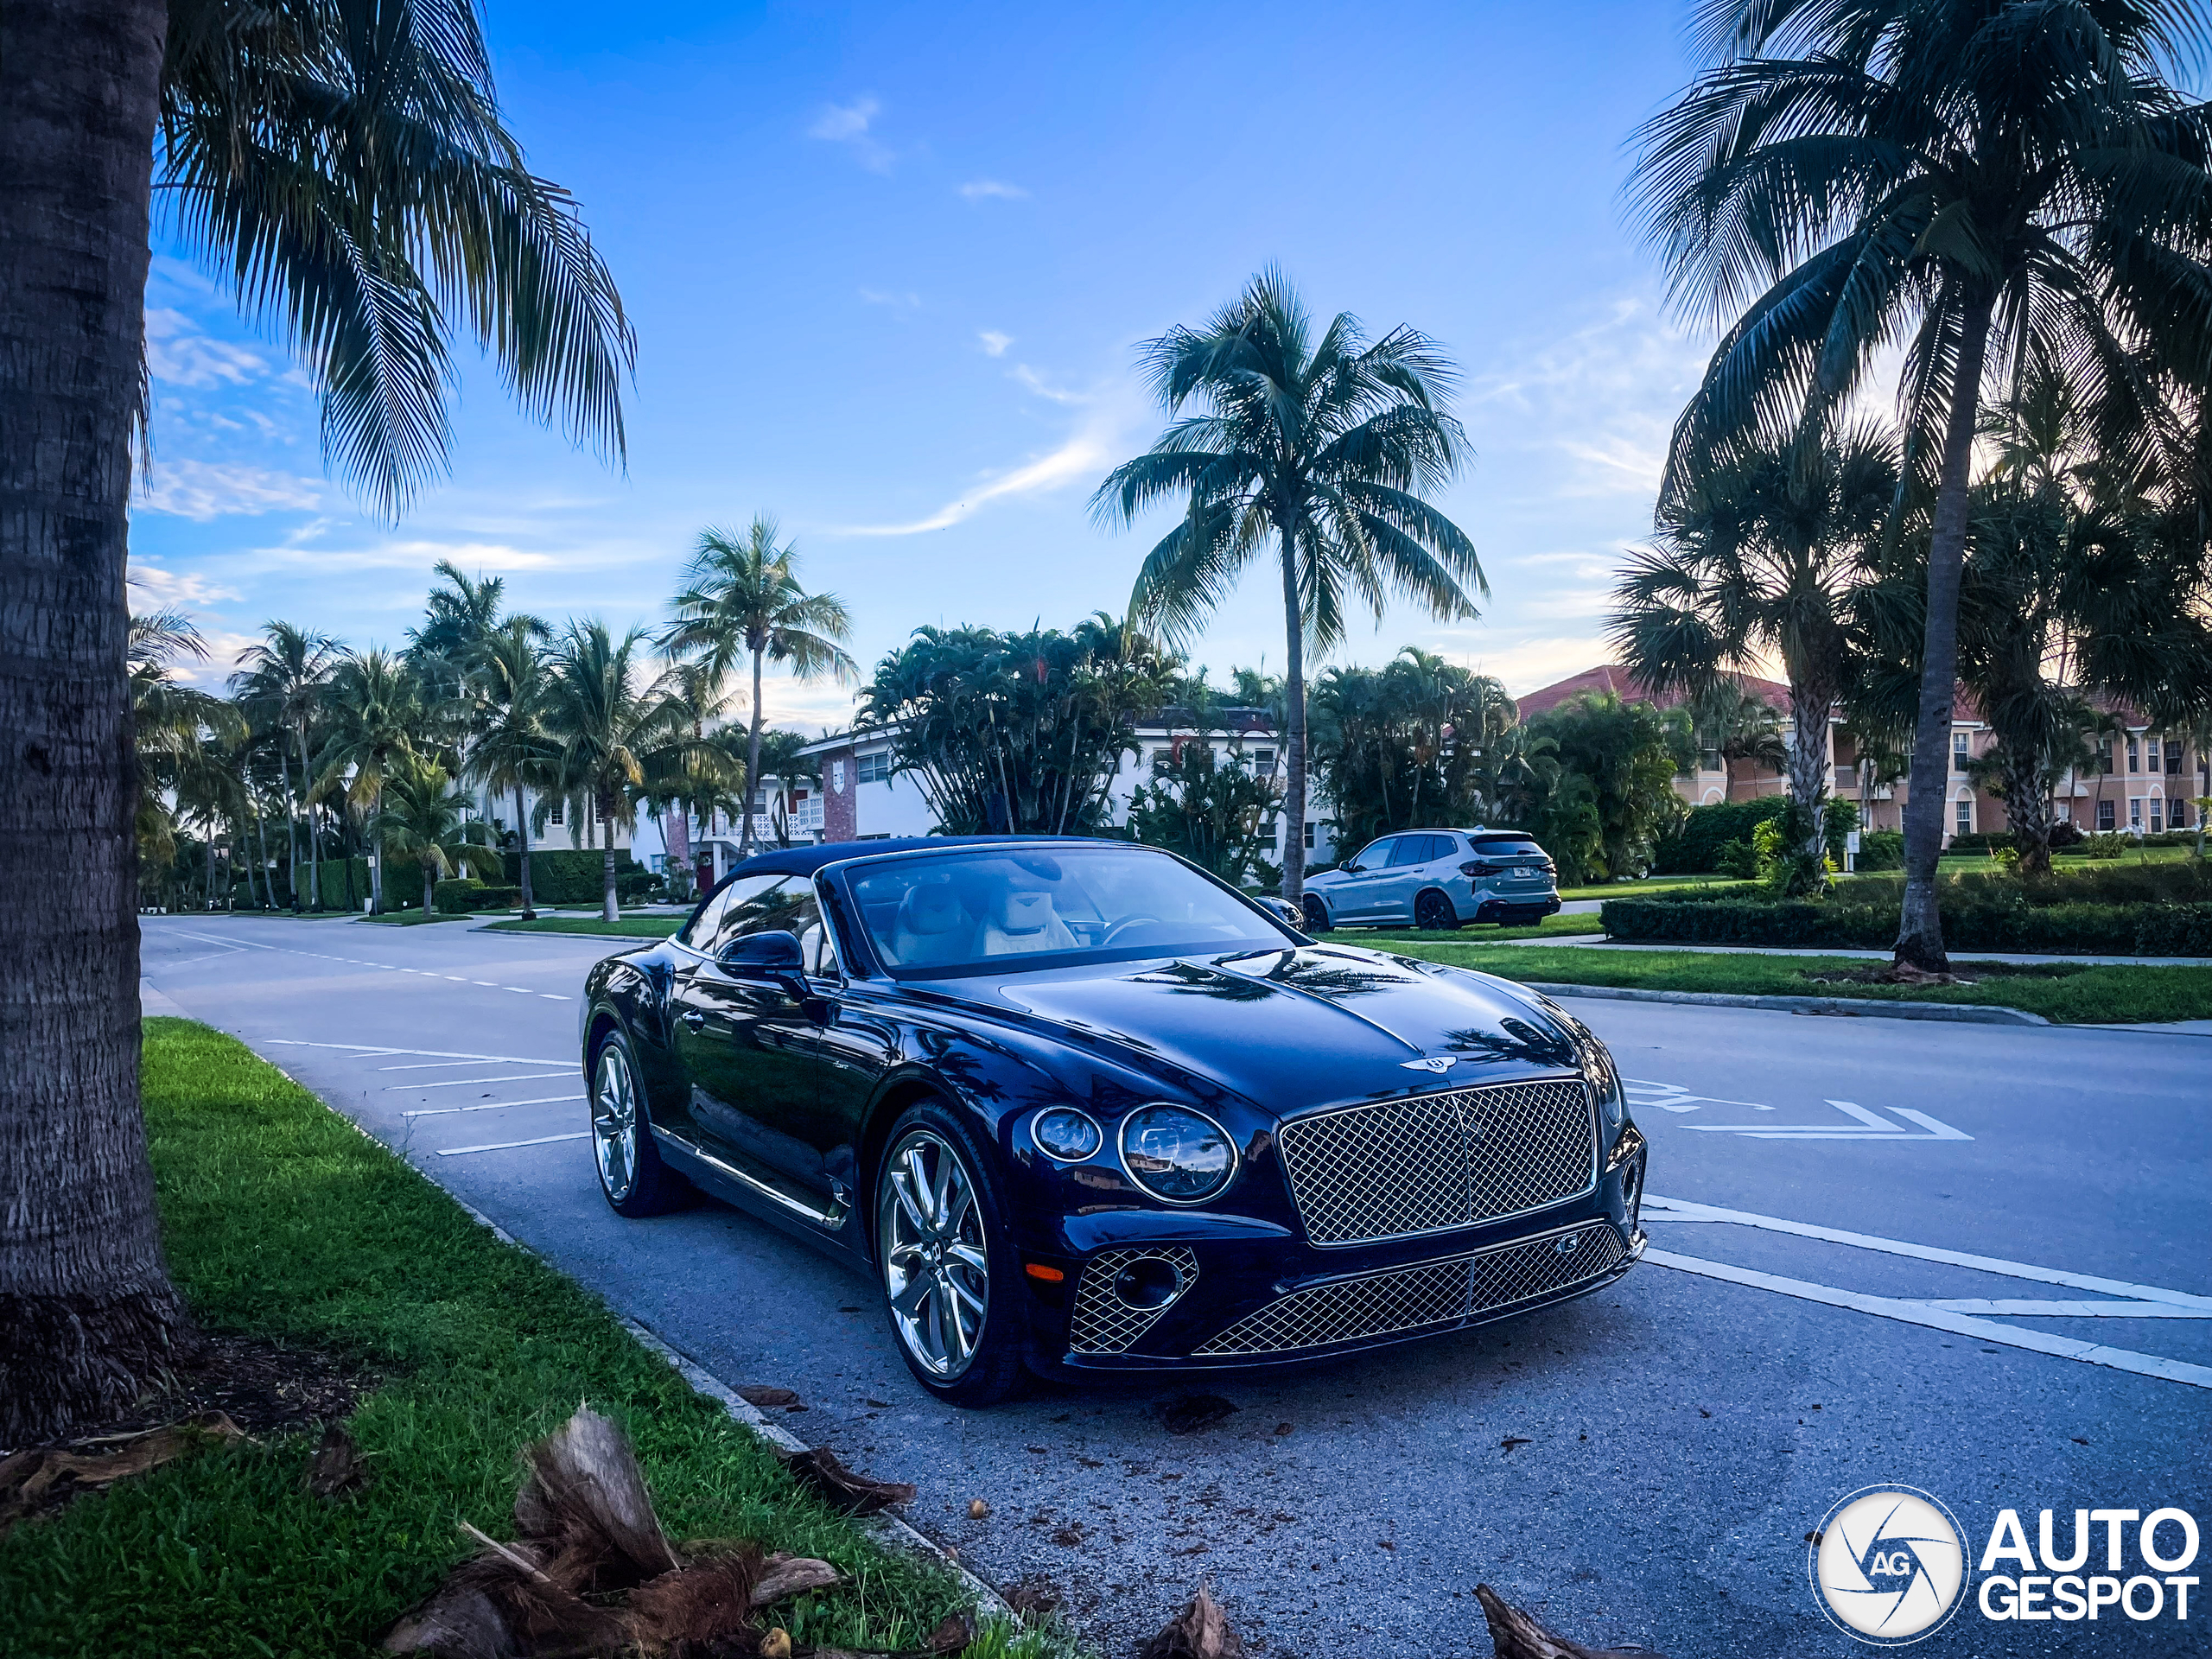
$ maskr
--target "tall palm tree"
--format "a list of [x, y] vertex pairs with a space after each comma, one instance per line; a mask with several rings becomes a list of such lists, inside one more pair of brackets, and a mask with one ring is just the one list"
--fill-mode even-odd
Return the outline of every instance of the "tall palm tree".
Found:
[[1269, 269], [1198, 329], [1179, 326], [1140, 349], [1170, 424], [1148, 452], [1115, 468], [1093, 496], [1094, 511], [1125, 524], [1156, 502], [1179, 502], [1184, 517], [1148, 554], [1133, 588], [1130, 613], [1179, 644], [1225, 599], [1254, 560], [1272, 550], [1280, 577], [1286, 628], [1286, 845], [1282, 894], [1294, 905], [1301, 901], [1307, 783], [1306, 658], [1341, 639], [1348, 601], [1357, 596], [1380, 614], [1394, 588], [1443, 619], [1476, 615], [1466, 584], [1488, 591], [1472, 543], [1426, 499], [1457, 470], [1464, 435], [1441, 404], [1454, 372], [1428, 338], [1402, 326], [1370, 342], [1351, 315], [1339, 313], [1317, 337], [1302, 302], [1282, 273]]
[[[175, 238], [199, 249], [249, 312], [282, 327], [321, 391], [326, 454], [381, 507], [395, 510], [446, 461], [452, 340], [474, 336], [526, 410], [615, 455], [623, 447], [620, 392], [633, 349], [617, 292], [566, 193], [531, 174], [501, 117], [474, 0], [421, 0], [403, 8], [337, 0], [9, 0], [0, 67], [0, 403], [9, 435], [0, 456], [0, 960], [49, 963], [37, 1007], [0, 999], [11, 1064], [0, 1081], [0, 1444], [32, 1445], [126, 1403], [194, 1337], [162, 1265], [137, 1101], [137, 939], [124, 583], [132, 439], [145, 383], [143, 306], [156, 172]], [[68, 1137], [41, 1132], [66, 1116]]]
[[645, 671], [646, 636], [635, 627], [617, 641], [603, 621], [593, 619], [573, 622], [553, 649], [547, 728], [561, 745], [558, 765], [562, 789], [589, 802], [605, 830], [601, 913], [607, 921], [618, 920], [616, 811], [626, 804], [629, 791], [645, 783], [642, 756], [663, 741], [671, 721], [682, 719], [657, 679], [648, 679]]
[[[319, 855], [313, 819], [309, 732], [322, 711], [333, 676], [346, 656], [341, 647], [325, 635], [274, 620], [264, 625], [264, 640], [242, 651], [231, 683], [235, 693], [250, 706], [257, 706], [270, 723], [283, 726], [292, 736], [300, 768], [300, 791], [308, 816], [306, 844], [309, 909], [321, 910]], [[298, 844], [296, 839], [292, 861], [295, 908], [298, 908]]]
[[779, 529], [774, 518], [757, 515], [741, 538], [712, 526], [701, 533], [687, 572], [687, 582], [672, 601], [674, 620], [661, 637], [661, 645], [671, 657], [696, 661], [719, 682], [749, 658], [752, 697], [745, 788], [748, 801], [741, 831], [740, 856], [750, 853], [754, 815], [748, 804], [759, 790], [764, 661], [778, 662], [801, 682], [829, 675], [842, 684], [857, 677], [855, 664], [842, 647], [850, 632], [850, 615], [836, 594], [807, 593], [797, 577], [795, 547], [775, 543]]
[[434, 914], [435, 881], [463, 868], [482, 874], [498, 873], [501, 867], [499, 856], [482, 842], [487, 830], [481, 820], [468, 819], [469, 797], [452, 787], [450, 776], [438, 765], [410, 758], [398, 766], [385, 783], [379, 807], [366, 825], [373, 843], [384, 853], [418, 866], [422, 875], [423, 912], [426, 920]]
[[1807, 446], [1793, 444], [1750, 451], [1682, 477], [1662, 504], [1657, 543], [1632, 554], [1618, 584], [1609, 631], [1634, 676], [1656, 693], [1707, 694], [1729, 672], [1749, 671], [1770, 657], [1780, 658], [1789, 680], [1794, 736], [1787, 757], [1798, 843], [1789, 866], [1789, 891], [1801, 893], [1826, 887], [1825, 812], [1829, 764], [1829, 721], [1847, 675], [1852, 595], [1870, 580], [1897, 481], [1897, 463], [1887, 434], [1863, 426]]
[[1669, 474], [1826, 425], [1895, 345], [1905, 347], [1899, 398], [1910, 472], [1934, 495], [1907, 829], [1907, 875], [1895, 957], [1923, 969], [1946, 966], [1934, 884], [1949, 759], [1959, 592], [1968, 521], [1969, 468], [1985, 385], [2014, 378], [2038, 354], [2066, 364], [2093, 395], [2096, 423], [2115, 452], [2155, 441], [2160, 426], [2145, 359], [2200, 378], [2212, 337], [2212, 275], [2201, 255], [2212, 225], [2212, 188], [2203, 165], [2212, 124], [2171, 82], [2203, 42], [2203, 19], [2191, 0], [2089, 0], [2059, 7], [2029, 0], [1714, 0], [1700, 10], [1700, 40], [1714, 65], [1645, 127], [1630, 193], [1664, 251], [1676, 300], [1726, 330], [1674, 436]]
[[545, 726], [551, 690], [535, 619], [517, 617], [493, 631], [471, 651], [470, 679], [476, 693], [477, 724], [467, 749], [467, 776], [491, 790], [512, 791], [518, 837], [519, 883], [524, 918], [535, 918], [527, 792], [543, 793], [559, 786], [561, 747]]
[[[371, 819], [381, 810], [381, 797], [389, 782], [424, 760], [416, 748], [425, 715], [419, 683], [404, 660], [396, 653], [376, 647], [345, 657], [333, 673], [327, 698], [328, 734], [318, 755], [312, 798], [340, 798], [350, 809]], [[385, 902], [382, 860], [378, 856], [371, 861], [371, 907], [381, 913]]]
[[1699, 748], [1713, 750], [1719, 760], [1724, 774], [1724, 797], [1732, 797], [1735, 766], [1746, 763], [1781, 773], [1788, 766], [1789, 751], [1782, 738], [1780, 715], [1766, 700], [1747, 689], [1741, 677], [1723, 675], [1690, 698], [1687, 707]]

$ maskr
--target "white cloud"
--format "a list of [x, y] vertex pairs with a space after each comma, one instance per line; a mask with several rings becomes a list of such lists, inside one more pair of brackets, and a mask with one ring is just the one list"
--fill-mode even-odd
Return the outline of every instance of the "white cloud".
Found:
[[1087, 404], [1092, 401], [1092, 396], [1052, 385], [1033, 367], [1026, 364], [1017, 364], [1009, 376], [1029, 391], [1052, 402], [1071, 406]]
[[208, 605], [240, 597], [238, 590], [218, 585], [197, 572], [178, 573], [143, 559], [133, 559], [127, 574], [130, 585], [137, 588], [157, 608], [183, 608]]
[[903, 310], [918, 309], [922, 304], [921, 296], [912, 291], [899, 292], [882, 290], [865, 287], [858, 289], [859, 296], [864, 303]]
[[1003, 181], [989, 179], [982, 179], [961, 184], [958, 194], [970, 201], [993, 198], [1012, 200], [1024, 199], [1029, 194], [1026, 189]]
[[978, 339], [986, 355], [995, 358], [1001, 357], [1014, 341], [1014, 337], [996, 330], [979, 331]]
[[245, 465], [182, 460], [153, 462], [140, 482], [137, 505], [143, 511], [169, 514], [202, 522], [224, 515], [257, 514], [279, 510], [314, 510], [322, 499], [321, 481]]
[[406, 569], [427, 573], [437, 559], [448, 559], [473, 574], [546, 569], [565, 563], [550, 553], [526, 550], [505, 543], [477, 541], [452, 542], [421, 539], [387, 542], [350, 549], [340, 549], [297, 538], [283, 545], [255, 550], [251, 556], [257, 564], [309, 565], [334, 571]]
[[203, 659], [185, 658], [173, 666], [178, 678], [188, 682], [209, 686], [223, 683], [238, 669], [240, 658], [248, 648], [264, 643], [260, 636], [213, 629], [202, 629], [200, 636], [208, 652]]
[[807, 131], [809, 137], [847, 145], [862, 166], [877, 173], [889, 173], [893, 158], [893, 152], [873, 136], [870, 129], [882, 105], [874, 96], [863, 94], [847, 105], [826, 105]]
[[156, 381], [188, 388], [202, 389], [223, 385], [243, 385], [269, 374], [270, 364], [257, 352], [203, 334], [183, 313], [168, 308], [151, 308], [146, 313], [146, 354], [149, 372]]

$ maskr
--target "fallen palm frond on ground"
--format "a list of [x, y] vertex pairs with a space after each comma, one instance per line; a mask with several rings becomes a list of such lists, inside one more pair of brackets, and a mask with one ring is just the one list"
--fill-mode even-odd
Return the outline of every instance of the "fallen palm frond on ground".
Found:
[[[830, 1501], [630, 1335], [601, 1302], [535, 1257], [499, 1242], [417, 1173], [232, 1039], [183, 1020], [147, 1020], [143, 1096], [168, 1261], [212, 1344], [236, 1340], [296, 1361], [318, 1404], [308, 1419], [232, 1415], [252, 1439], [195, 1437], [181, 1454], [16, 1523], [0, 1541], [0, 1659], [105, 1659], [142, 1653], [358, 1655], [485, 1548], [456, 1529], [461, 1517], [499, 1535], [516, 1494], [515, 1449], [551, 1436], [582, 1399], [626, 1434], [667, 1538], [750, 1540], [753, 1589], [777, 1556], [828, 1563], [836, 1581], [774, 1604], [788, 1652], [922, 1651], [973, 1596], [943, 1564], [887, 1549], [850, 1513], [852, 1493]], [[978, 1630], [969, 1659], [1037, 1659], [1067, 1648], [1066, 1636], [996, 1621]], [[680, 1544], [685, 1562], [743, 1556], [739, 1548]], [[324, 1374], [369, 1384], [327, 1407]], [[271, 1358], [264, 1392], [297, 1389]], [[78, 1457], [116, 1450], [97, 1443], [60, 1450]]]
[[1641, 1647], [1627, 1646], [1592, 1649], [1552, 1632], [1530, 1616], [1510, 1605], [1487, 1585], [1478, 1584], [1476, 1595], [1484, 1611], [1493, 1643], [1496, 1659], [1606, 1659], [1606, 1656], [1635, 1655], [1657, 1659], [1661, 1657]]
[[212, 1411], [186, 1421], [126, 1434], [100, 1437], [69, 1446], [25, 1450], [0, 1459], [0, 1534], [22, 1517], [60, 1504], [79, 1493], [100, 1489], [116, 1481], [143, 1474], [213, 1440], [241, 1440], [245, 1434], [226, 1414]]

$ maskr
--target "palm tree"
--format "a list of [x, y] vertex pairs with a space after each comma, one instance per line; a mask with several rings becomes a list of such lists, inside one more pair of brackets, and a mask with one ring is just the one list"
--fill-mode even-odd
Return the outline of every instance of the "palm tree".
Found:
[[[404, 659], [393, 652], [376, 647], [345, 657], [332, 676], [327, 696], [328, 734], [319, 753], [313, 798], [340, 797], [353, 810], [372, 819], [380, 811], [383, 790], [392, 779], [407, 772], [422, 760], [416, 745], [425, 715], [418, 682]], [[371, 865], [371, 908], [381, 914], [385, 901], [381, 858], [372, 858]]]
[[661, 647], [672, 657], [696, 661], [719, 683], [747, 658], [750, 660], [752, 698], [745, 785], [748, 803], [741, 832], [740, 857], [751, 851], [754, 825], [750, 803], [758, 791], [763, 718], [763, 664], [772, 660], [785, 665], [795, 678], [807, 682], [828, 673], [842, 684], [855, 677], [858, 670], [842, 646], [849, 636], [850, 619], [843, 603], [832, 594], [810, 594], [798, 583], [794, 546], [776, 546], [779, 526], [772, 518], [756, 516], [742, 538], [711, 526], [702, 532], [687, 572], [687, 582], [671, 604], [675, 620], [661, 637]]
[[[0, 1330], [0, 1444], [35, 1444], [137, 1397], [144, 1382], [196, 1339], [162, 1266], [137, 1102], [135, 899], [124, 585], [131, 452], [145, 383], [143, 302], [157, 175], [172, 236], [195, 248], [251, 313], [283, 328], [321, 392], [326, 454], [380, 508], [396, 510], [446, 461], [452, 340], [474, 336], [526, 410], [616, 457], [623, 448], [620, 391], [634, 352], [618, 295], [566, 192], [531, 175], [503, 120], [474, 0], [399, 9], [334, 0], [10, 0], [0, 73], [0, 398], [10, 415], [0, 471], [0, 959], [54, 963], [38, 1027], [16, 1033], [0, 1094], [0, 1289], [16, 1310]], [[59, 1143], [41, 1131], [66, 1116], [72, 1133]]]
[[1800, 894], [1826, 887], [1824, 818], [1829, 764], [1828, 724], [1847, 672], [1851, 595], [1870, 580], [1898, 478], [1893, 448], [1886, 435], [1864, 426], [1813, 444], [1756, 449], [1676, 479], [1675, 491], [1662, 501], [1657, 544], [1632, 554], [1618, 584], [1609, 631], [1635, 677], [1657, 695], [1708, 693], [1729, 671], [1747, 671], [1770, 657], [1780, 658], [1788, 677], [1794, 735], [1787, 758], [1797, 845], [1789, 868], [1788, 891]]
[[1780, 715], [1769, 702], [1746, 688], [1740, 677], [1723, 675], [1691, 697], [1687, 706], [1698, 746], [1716, 753], [1724, 773], [1724, 797], [1732, 797], [1735, 765], [1748, 764], [1781, 773], [1788, 766], [1789, 750], [1782, 738]]
[[607, 921], [618, 920], [616, 811], [626, 804], [629, 791], [645, 783], [641, 756], [664, 741], [670, 724], [683, 718], [658, 681], [646, 681], [642, 663], [646, 641], [643, 629], [632, 629], [617, 642], [604, 622], [594, 619], [573, 622], [553, 649], [546, 725], [559, 744], [559, 788], [589, 802], [606, 830], [602, 882], [602, 916]]
[[1179, 326], [1140, 349], [1170, 424], [1148, 452], [1115, 468], [1093, 496], [1094, 511], [1125, 524], [1157, 501], [1181, 503], [1184, 517], [1148, 554], [1134, 588], [1129, 612], [1179, 644], [1227, 597], [1245, 569], [1273, 543], [1281, 582], [1287, 640], [1284, 898], [1301, 902], [1307, 788], [1306, 652], [1325, 652], [1341, 639], [1348, 600], [1357, 596], [1380, 614], [1392, 589], [1413, 597], [1440, 619], [1476, 615], [1465, 583], [1488, 591], [1472, 543], [1424, 498], [1456, 472], [1463, 433], [1440, 405], [1453, 372], [1428, 338], [1402, 326], [1370, 343], [1355, 317], [1339, 313], [1317, 339], [1302, 302], [1281, 272], [1268, 270], [1199, 329]]
[[2037, 356], [2065, 363], [2095, 399], [2094, 423], [2113, 454], [2143, 450], [2162, 428], [2149, 366], [2200, 365], [2212, 326], [2212, 286], [2205, 265], [2207, 117], [2171, 86], [2177, 59], [2195, 54], [2204, 36], [2199, 9], [2183, 0], [2047, 6], [2024, 0], [1720, 0], [1700, 10], [1700, 41], [1715, 64], [1645, 127], [1630, 193], [1664, 250], [1676, 299], [1726, 327], [1704, 379], [1675, 431], [1669, 477], [1824, 426], [1894, 345], [1905, 347], [1899, 397], [1910, 473], [1933, 496], [1913, 761], [1906, 812], [1907, 876], [1895, 957], [1923, 969], [1946, 966], [1935, 884], [1949, 756], [1959, 592], [1968, 521], [1969, 468], [1985, 382], [2013, 379]]
[[384, 853], [418, 865], [423, 877], [423, 914], [427, 920], [434, 914], [435, 881], [464, 867], [482, 874], [497, 874], [502, 867], [497, 854], [482, 843], [486, 830], [481, 820], [470, 821], [468, 796], [452, 788], [450, 776], [437, 764], [407, 759], [394, 770], [383, 786], [381, 804], [366, 825], [373, 842]]
[[[313, 820], [308, 733], [321, 713], [333, 675], [345, 656], [341, 647], [326, 636], [279, 620], [264, 623], [263, 641], [243, 650], [231, 683], [234, 692], [250, 706], [257, 705], [271, 724], [286, 728], [295, 741], [300, 769], [300, 792], [308, 814], [306, 846], [310, 910], [321, 910], [319, 858]], [[294, 904], [298, 908], [298, 844], [296, 837], [292, 856]], [[287, 793], [290, 794], [287, 761]]]
[[510, 619], [473, 648], [469, 678], [476, 692], [477, 723], [467, 750], [467, 775], [474, 782], [494, 791], [512, 791], [518, 849], [518, 876], [524, 918], [535, 918], [526, 791], [545, 792], [559, 786], [560, 747], [545, 727], [551, 689], [534, 618]]

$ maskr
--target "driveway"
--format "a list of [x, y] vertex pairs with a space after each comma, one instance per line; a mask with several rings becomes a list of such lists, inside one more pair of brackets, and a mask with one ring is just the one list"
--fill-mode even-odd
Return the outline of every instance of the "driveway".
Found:
[[[574, 1001], [586, 966], [620, 942], [270, 918], [149, 918], [144, 929], [149, 1008], [175, 1008], [237, 1034], [529, 1244], [729, 1382], [793, 1387], [806, 1402], [789, 1427], [871, 1473], [920, 1487], [909, 1517], [995, 1583], [1049, 1582], [1105, 1652], [1123, 1653], [1205, 1579], [1257, 1654], [1490, 1655], [1473, 1590], [1483, 1580], [1591, 1647], [1636, 1642], [1684, 1659], [1840, 1654], [1852, 1645], [1821, 1619], [1807, 1587], [1805, 1536], [1841, 1495], [1875, 1482], [1922, 1486], [1949, 1503], [1977, 1555], [1999, 1510], [2096, 1508], [2187, 1508], [2212, 1532], [2202, 1445], [2212, 1411], [2212, 1039], [2158, 1033], [1904, 1023], [1581, 1000], [1573, 1010], [1612, 1044], [1652, 1144], [1651, 1259], [1605, 1294], [1522, 1320], [1303, 1370], [1198, 1383], [1233, 1408], [1193, 1433], [1170, 1433], [1161, 1408], [1191, 1389], [1051, 1387], [983, 1414], [944, 1409], [912, 1387], [884, 1331], [872, 1287], [780, 1234], [719, 1205], [625, 1224], [598, 1197], [587, 1144]], [[1916, 1651], [1934, 1656], [2186, 1650], [2212, 1610], [2192, 1600], [2190, 1624], [1988, 1624], [1970, 1607]]]

